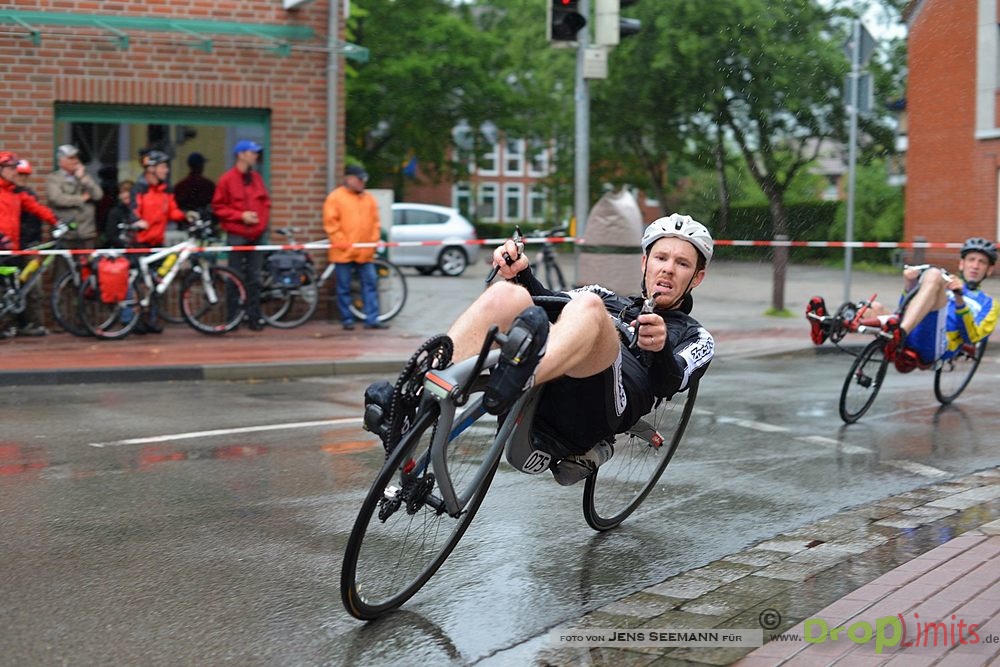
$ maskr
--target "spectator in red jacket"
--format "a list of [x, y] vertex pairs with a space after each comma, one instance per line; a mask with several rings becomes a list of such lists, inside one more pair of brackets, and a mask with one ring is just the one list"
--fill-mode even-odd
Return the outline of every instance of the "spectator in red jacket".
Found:
[[[219, 178], [212, 201], [212, 209], [227, 234], [228, 244], [238, 246], [253, 246], [261, 244], [269, 222], [271, 200], [262, 178], [254, 168], [260, 157], [262, 146], [251, 140], [239, 140], [234, 147], [236, 164]], [[261, 253], [254, 251], [230, 253], [230, 264], [243, 276], [247, 289], [247, 315], [249, 327], [257, 332], [265, 325], [260, 313], [260, 275], [262, 264]]]
[[[15, 153], [0, 150], [0, 248], [16, 250], [21, 249], [21, 210], [34, 215], [51, 225], [56, 224], [57, 218], [50, 209], [40, 203], [25, 190], [18, 185], [17, 180], [19, 158]], [[5, 338], [17, 334], [35, 336], [47, 335], [47, 331], [40, 320], [41, 315], [37, 293], [32, 300], [31, 310], [25, 313], [29, 320], [20, 330], [9, 328], [0, 323], [0, 338]], [[0, 258], [8, 263], [22, 266], [29, 261], [31, 257], [21, 257], [12, 261], [8, 258]]]
[[[138, 228], [133, 245], [140, 247], [156, 247], [163, 246], [168, 222], [179, 222], [189, 218], [193, 219], [197, 217], [197, 212], [191, 212], [187, 215], [179, 208], [167, 179], [169, 172], [169, 155], [158, 150], [151, 150], [141, 154], [140, 160], [144, 168], [144, 173], [139, 177], [133, 189], [131, 201], [132, 217], [135, 221], [134, 225]], [[158, 322], [158, 314], [154, 302], [144, 314], [144, 319], [133, 329], [133, 333], [162, 333], [162, 326]]]
[[167, 179], [169, 174], [169, 156], [161, 151], [153, 150], [145, 153], [140, 159], [145, 171], [138, 178], [132, 194], [132, 210], [136, 220], [135, 225], [138, 229], [135, 240], [135, 245], [145, 247], [158, 247], [163, 245], [168, 222], [179, 222], [186, 219], [185, 213], [179, 208]]

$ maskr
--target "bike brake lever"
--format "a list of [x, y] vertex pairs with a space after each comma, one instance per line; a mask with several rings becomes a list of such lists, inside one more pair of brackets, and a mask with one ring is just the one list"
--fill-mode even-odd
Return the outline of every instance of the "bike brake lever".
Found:
[[[523, 237], [519, 225], [515, 225], [515, 230], [512, 239], [515, 243], [517, 251], [517, 257], [512, 259], [507, 252], [503, 252], [503, 258], [508, 266], [513, 264], [520, 257], [523, 252], [524, 246]], [[499, 265], [494, 265], [491, 271], [485, 280], [487, 287], [493, 280], [499, 272]]]
[[[646, 314], [654, 312], [656, 298], [662, 294], [659, 292], [655, 292], [645, 300], [639, 314]], [[633, 348], [637, 345], [639, 334], [640, 325], [637, 318], [636, 324], [629, 347]]]

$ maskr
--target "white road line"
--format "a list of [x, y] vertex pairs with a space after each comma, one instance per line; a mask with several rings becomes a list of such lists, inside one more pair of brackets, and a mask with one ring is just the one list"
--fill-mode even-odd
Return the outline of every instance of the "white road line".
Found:
[[822, 436], [812, 435], [798, 437], [797, 440], [809, 443], [833, 447], [846, 454], [872, 454], [871, 450], [867, 448], [843, 443], [837, 440]]
[[951, 477], [951, 473], [929, 466], [911, 461], [901, 460], [887, 460], [882, 463], [922, 476], [934, 478], [943, 477]]
[[181, 433], [96, 443], [89, 443], [90, 447], [101, 448], [166, 442], [179, 440], [268, 431], [338, 425], [360, 423], [363, 418], [357, 417], [326, 420], [263, 425]]
[[732, 417], [720, 416], [715, 419], [720, 423], [730, 424], [754, 430], [765, 432], [788, 432], [790, 429], [786, 427], [749, 420]]

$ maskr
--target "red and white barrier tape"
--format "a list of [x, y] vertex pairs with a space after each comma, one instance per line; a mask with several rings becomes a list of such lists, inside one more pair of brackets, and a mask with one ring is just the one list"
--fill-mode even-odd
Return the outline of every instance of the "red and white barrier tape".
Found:
[[[838, 241], [813, 241], [735, 240], [715, 240], [715, 246], [751, 247], [871, 248], [878, 249], [960, 249], [963, 243], [904, 242]], [[337, 249], [471, 245], [501, 245], [508, 238], [474, 240], [378, 242], [333, 245]], [[209, 253], [257, 251], [266, 252], [280, 250], [328, 250], [331, 246], [330, 242], [318, 241], [304, 244], [274, 244], [250, 246], [211, 246], [199, 247], [194, 251]], [[103, 249], [67, 249], [0, 251], [0, 256], [72, 255], [90, 255], [98, 252], [105, 253], [148, 254], [161, 251], [167, 247], [153, 248]], [[552, 237], [548, 238], [524, 238], [525, 244], [550, 243], [577, 243], [584, 246], [584, 241], [569, 237]]]

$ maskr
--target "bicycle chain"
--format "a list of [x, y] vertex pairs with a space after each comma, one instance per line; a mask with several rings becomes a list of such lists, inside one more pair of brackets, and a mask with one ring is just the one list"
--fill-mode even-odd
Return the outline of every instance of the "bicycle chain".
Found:
[[443, 334], [438, 334], [425, 341], [409, 359], [395, 383], [388, 418], [389, 428], [386, 453], [391, 452], [402, 436], [412, 425], [412, 420], [422, 397], [424, 377], [429, 370], [446, 368], [451, 362], [454, 346], [450, 338]]

